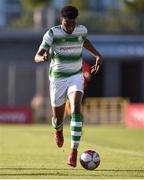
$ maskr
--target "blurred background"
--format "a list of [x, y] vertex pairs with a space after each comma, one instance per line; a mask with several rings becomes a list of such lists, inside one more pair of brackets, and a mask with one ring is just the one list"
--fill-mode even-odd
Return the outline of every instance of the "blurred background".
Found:
[[[85, 64], [84, 73], [86, 80], [84, 100], [82, 109], [85, 122], [97, 124], [126, 124], [127, 126], [144, 127], [144, 38], [144, 0], [54, 0], [0, 0], [0, 93], [0, 123], [51, 123], [51, 110], [49, 94], [49, 89], [48, 72], [49, 62], [41, 64], [34, 63], [34, 56], [42, 40], [43, 35], [47, 30], [53, 26], [60, 24], [59, 15], [60, 9], [65, 5], [70, 4], [75, 6], [81, 11], [77, 23], [85, 25], [88, 29], [88, 37], [97, 49], [103, 56], [103, 64], [99, 73], [91, 77], [89, 67], [94, 64], [95, 60], [88, 52], [84, 50], [83, 55]], [[68, 109], [65, 114], [66, 120], [69, 116]]]

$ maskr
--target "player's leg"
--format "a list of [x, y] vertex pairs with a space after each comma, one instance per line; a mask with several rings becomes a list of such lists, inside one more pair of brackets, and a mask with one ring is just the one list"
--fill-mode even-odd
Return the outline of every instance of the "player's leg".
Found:
[[79, 144], [80, 142], [82, 126], [82, 117], [80, 109], [81, 109], [81, 105], [83, 94], [83, 93], [79, 91], [74, 91], [76, 92], [72, 92], [69, 94], [69, 98], [71, 110], [71, 149], [78, 149]]
[[53, 115], [52, 120], [52, 124], [56, 131], [55, 132], [55, 137], [56, 143], [58, 147], [62, 147], [64, 142], [63, 131], [63, 119], [65, 107], [65, 104], [62, 105], [58, 107], [52, 107]]
[[50, 83], [50, 95], [52, 108], [53, 114], [52, 120], [52, 124], [56, 131], [55, 132], [55, 136], [56, 142], [58, 146], [58, 147], [62, 147], [64, 141], [63, 134], [63, 119], [65, 107], [65, 104], [67, 96], [67, 91], [66, 86], [67, 88], [66, 81], [64, 80], [56, 80], [51, 82]]
[[78, 76], [74, 77], [73, 81], [70, 85], [69, 89], [67, 90], [69, 91], [68, 96], [70, 102], [71, 112], [71, 125], [70, 123], [71, 129], [71, 151], [68, 158], [68, 164], [74, 167], [76, 167], [77, 157], [77, 150], [79, 146], [81, 137], [82, 127], [83, 122], [82, 121], [81, 109], [81, 105], [83, 94], [83, 77], [81, 76]]
[[68, 159], [68, 165], [70, 165], [74, 167], [76, 167], [77, 161], [77, 150], [79, 146], [81, 137], [82, 127], [82, 117], [80, 111], [81, 104], [83, 93], [79, 91], [75, 91], [77, 92], [71, 92], [69, 95], [70, 104], [71, 108], [71, 149]]
[[52, 119], [52, 124], [55, 129], [59, 131], [62, 129], [63, 123], [63, 119], [65, 107], [65, 104], [62, 105], [58, 107], [52, 107], [53, 116]]

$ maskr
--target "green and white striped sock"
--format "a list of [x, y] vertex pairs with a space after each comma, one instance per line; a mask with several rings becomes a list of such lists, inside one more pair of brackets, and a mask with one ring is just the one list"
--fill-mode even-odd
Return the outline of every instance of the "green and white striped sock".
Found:
[[72, 114], [71, 119], [71, 149], [77, 149], [79, 145], [81, 136], [82, 128], [82, 116], [79, 114]]

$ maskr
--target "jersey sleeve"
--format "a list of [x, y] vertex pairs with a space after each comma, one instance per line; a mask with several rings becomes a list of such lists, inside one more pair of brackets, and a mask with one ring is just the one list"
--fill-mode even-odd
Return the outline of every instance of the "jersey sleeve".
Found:
[[50, 48], [53, 42], [53, 32], [51, 29], [49, 30], [44, 34], [42, 42], [40, 46], [40, 48], [42, 48], [46, 49], [46, 50]]
[[85, 26], [81, 25], [82, 31], [83, 36], [84, 40], [86, 39], [88, 32], [87, 28]]

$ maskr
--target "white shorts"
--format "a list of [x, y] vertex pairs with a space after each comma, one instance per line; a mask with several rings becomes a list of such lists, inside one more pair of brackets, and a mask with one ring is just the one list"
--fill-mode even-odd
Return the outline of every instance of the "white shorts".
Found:
[[57, 107], [62, 105], [66, 102], [68, 94], [75, 91], [81, 91], [83, 94], [84, 84], [84, 79], [83, 74], [78, 74], [71, 76], [67, 78], [59, 79], [58, 78], [54, 80], [50, 81], [50, 94], [51, 104], [53, 107]]

